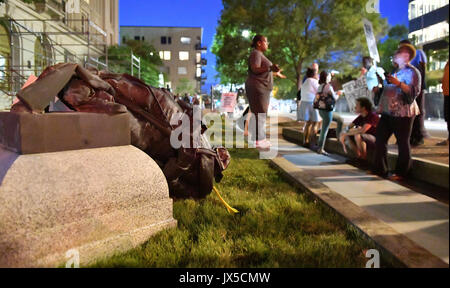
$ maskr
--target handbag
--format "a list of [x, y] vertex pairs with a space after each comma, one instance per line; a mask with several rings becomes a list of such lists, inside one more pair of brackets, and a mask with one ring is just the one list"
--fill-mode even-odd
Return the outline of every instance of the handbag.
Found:
[[325, 94], [323, 92], [325, 89], [326, 85], [325, 84], [322, 88], [320, 92], [318, 92], [314, 100], [313, 105], [314, 108], [320, 110], [329, 111], [333, 111], [335, 107], [336, 103], [336, 101], [333, 96], [329, 93]]

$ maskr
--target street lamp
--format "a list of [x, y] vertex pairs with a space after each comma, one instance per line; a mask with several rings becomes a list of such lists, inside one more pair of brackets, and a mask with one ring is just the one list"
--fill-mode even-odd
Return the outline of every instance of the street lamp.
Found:
[[250, 36], [250, 31], [248, 30], [243, 30], [242, 33], [242, 37], [247, 38]]

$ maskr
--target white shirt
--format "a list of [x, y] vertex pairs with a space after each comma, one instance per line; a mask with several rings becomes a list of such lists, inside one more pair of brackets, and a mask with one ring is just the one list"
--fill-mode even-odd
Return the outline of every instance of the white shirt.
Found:
[[314, 78], [307, 78], [303, 84], [301, 90], [301, 101], [309, 102], [313, 102], [316, 96], [319, 86], [318, 80]]

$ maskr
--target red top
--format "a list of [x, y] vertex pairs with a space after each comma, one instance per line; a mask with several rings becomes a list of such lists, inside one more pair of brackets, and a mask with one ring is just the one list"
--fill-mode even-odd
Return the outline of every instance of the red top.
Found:
[[361, 115], [358, 116], [353, 122], [354, 125], [362, 127], [366, 124], [370, 124], [372, 126], [371, 127], [366, 133], [366, 134], [370, 134], [374, 136], [376, 135], [376, 128], [378, 124], [379, 120], [379, 116], [374, 112], [370, 112], [366, 117], [364, 117]]

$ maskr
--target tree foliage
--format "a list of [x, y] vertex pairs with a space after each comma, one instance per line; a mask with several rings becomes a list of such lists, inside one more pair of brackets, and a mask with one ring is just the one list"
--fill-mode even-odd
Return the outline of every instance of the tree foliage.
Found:
[[[109, 70], [115, 73], [126, 73], [131, 74], [131, 54], [133, 53], [136, 57], [140, 57], [141, 73], [141, 80], [150, 85], [158, 87], [159, 83], [159, 71], [158, 66], [162, 65], [162, 62], [153, 46], [143, 41], [129, 40], [125, 45], [117, 46], [112, 46], [108, 48], [108, 58]], [[134, 69], [134, 75], [138, 74], [137, 68]]]
[[386, 71], [389, 72], [394, 69], [392, 62], [392, 57], [397, 49], [400, 41], [404, 39], [408, 39], [408, 28], [403, 25], [396, 25], [391, 27], [388, 33], [388, 38], [383, 41], [379, 41], [378, 46], [380, 57], [381, 62], [377, 65], [382, 68]]
[[180, 95], [186, 93], [187, 93], [191, 95], [195, 93], [195, 88], [189, 80], [190, 79], [185, 78], [181, 78], [180, 80], [179, 78], [179, 82], [176, 88], [175, 93], [180, 94]]
[[[375, 32], [380, 37], [384, 36], [383, 32], [387, 26], [386, 21], [375, 13], [366, 13], [366, 0], [306, 0], [302, 1], [294, 0], [223, 0], [223, 8], [212, 50], [217, 60], [217, 67], [222, 83], [244, 83], [247, 73], [247, 61], [250, 50], [250, 38], [257, 34], [264, 34], [270, 43], [267, 55], [271, 61], [280, 65], [283, 69], [290, 82], [281, 81], [283, 85], [295, 90], [300, 86], [303, 72], [314, 60], [318, 61], [322, 68], [334, 69], [347, 73], [356, 69], [361, 64], [354, 59], [361, 53], [367, 54], [367, 46], [363, 29], [362, 18], [366, 18], [372, 22]], [[250, 37], [245, 38], [242, 33], [245, 29], [250, 31]]]

